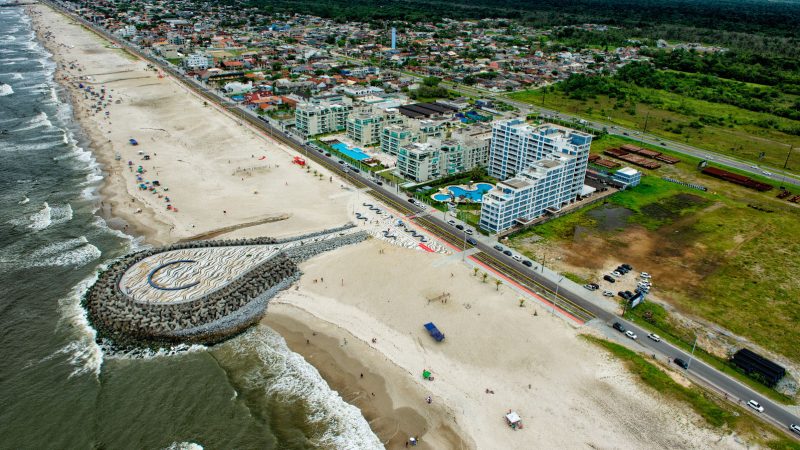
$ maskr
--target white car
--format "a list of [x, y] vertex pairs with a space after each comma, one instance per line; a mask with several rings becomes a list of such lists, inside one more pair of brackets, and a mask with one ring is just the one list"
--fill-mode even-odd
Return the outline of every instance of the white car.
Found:
[[761, 413], [765, 412], [764, 411], [764, 407], [754, 400], [749, 400], [747, 403], [748, 406], [757, 411]]
[[516, 261], [520, 261], [523, 259], [518, 255], [513, 255], [512, 258], [513, 259]]
[[447, 223], [450, 225], [454, 225], [453, 226], [457, 223], [453, 220], [449, 220]]
[[645, 272], [641, 272], [640, 275], [641, 278], [643, 279], [647, 279], [651, 278], [651, 275], [649, 273]]
[[474, 233], [472, 229], [467, 228], [466, 230], [465, 228], [465, 233], [469, 235], [472, 235]]
[[611, 275], [618, 278], [619, 277], [623, 276], [622, 275], [621, 273], [617, 271], [613, 271], [612, 273], [611, 271]]
[[613, 297], [614, 295], [614, 293], [612, 291], [604, 290], [602, 294], [604, 296], [609, 297]]
[[633, 340], [636, 340], [638, 337], [635, 333], [630, 330], [629, 330], [625, 332], [625, 336]]
[[648, 333], [648, 338], [654, 341], [655, 342], [660, 342], [661, 340], [660, 336], [656, 335], [658, 334], [651, 333], [649, 335]]
[[789, 428], [794, 432], [798, 434], [800, 434], [800, 425], [795, 424], [791, 424]]
[[767, 176], [771, 176], [772, 174], [770, 172], [766, 171], [762, 171], [762, 174]]

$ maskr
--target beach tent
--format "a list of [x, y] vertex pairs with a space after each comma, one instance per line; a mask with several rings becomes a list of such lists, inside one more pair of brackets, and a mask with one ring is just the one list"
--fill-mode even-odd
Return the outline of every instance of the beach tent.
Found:
[[132, 139], [129, 139], [130, 144], [134, 146], [137, 146], [138, 144], [138, 142], [134, 139], [130, 138]]
[[425, 379], [429, 379], [431, 375], [431, 372], [427, 370], [423, 370], [423, 378]]
[[508, 425], [514, 429], [522, 429], [522, 423], [521, 418], [515, 411], [510, 411], [505, 415]]

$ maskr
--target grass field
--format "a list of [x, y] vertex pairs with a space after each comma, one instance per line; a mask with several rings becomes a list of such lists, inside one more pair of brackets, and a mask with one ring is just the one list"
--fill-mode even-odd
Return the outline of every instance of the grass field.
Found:
[[[703, 319], [716, 324], [796, 363], [800, 363], [800, 302], [800, 285], [796, 282], [800, 266], [800, 210], [797, 206], [775, 198], [776, 190], [764, 193], [754, 191], [703, 175], [696, 168], [696, 160], [682, 156], [682, 163], [648, 172], [638, 187], [611, 195], [602, 203], [597, 203], [511, 236], [510, 244], [532, 258], [544, 250], [560, 255], [557, 269], [572, 273], [583, 279], [595, 280], [604, 262], [628, 262], [638, 269], [652, 272], [656, 285], [652, 295], [670, 304], [681, 315]], [[604, 137], [593, 143], [592, 153], [626, 142], [615, 137]], [[707, 193], [661, 180], [661, 175], [707, 186]], [[691, 342], [689, 330], [676, 329], [671, 333]], [[541, 241], [533, 242], [529, 239], [533, 234], [542, 237]]]
[[660, 368], [641, 355], [618, 344], [591, 336], [583, 335], [586, 340], [600, 347], [622, 361], [629, 370], [645, 385], [656, 391], [659, 395], [688, 405], [709, 424], [714, 427], [730, 429], [744, 435], [760, 444], [773, 449], [800, 449], [800, 444], [784, 436], [769, 425], [765, 425], [739, 408], [727, 403], [695, 386], [686, 387], [677, 382]]
[[[780, 128], [800, 128], [800, 122], [764, 113], [753, 112], [730, 105], [693, 99], [663, 91], [631, 86], [641, 98], [648, 100], [634, 104], [603, 96], [585, 100], [570, 99], [561, 91], [549, 92], [543, 96], [540, 90], [521, 91], [508, 95], [513, 99], [560, 111], [635, 129], [643, 130], [647, 121], [647, 132], [660, 136], [767, 166], [782, 168], [791, 144], [800, 148], [800, 137], [782, 132]], [[800, 155], [795, 154], [790, 159], [787, 169], [800, 174]], [[764, 159], [759, 161], [760, 152], [766, 153]]]

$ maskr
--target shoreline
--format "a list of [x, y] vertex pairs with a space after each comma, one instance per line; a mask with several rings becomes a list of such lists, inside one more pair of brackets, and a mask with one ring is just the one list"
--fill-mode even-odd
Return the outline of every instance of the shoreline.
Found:
[[[158, 218], [154, 211], [142, 204], [137, 203], [125, 188], [125, 182], [113, 167], [113, 160], [109, 154], [112, 150], [108, 144], [110, 141], [103, 142], [95, 124], [81, 110], [81, 101], [77, 94], [78, 90], [68, 81], [68, 76], [63, 66], [65, 62], [51, 39], [46, 36], [43, 30], [44, 26], [40, 21], [41, 13], [35, 10], [33, 6], [26, 6], [25, 10], [31, 19], [31, 25], [39, 43], [47, 50], [56, 66], [53, 75], [53, 80], [61, 89], [66, 98], [62, 100], [69, 103], [73, 122], [77, 125], [88, 141], [86, 150], [90, 152], [98, 165], [102, 180], [96, 192], [97, 196], [95, 200], [97, 207], [95, 214], [102, 218], [110, 229], [122, 232], [136, 239], [140, 237], [150, 244], [163, 245], [170, 242], [161, 236], [164, 232], [146, 224], [156, 222], [167, 228], [168, 225]], [[142, 210], [139, 217], [123, 210], [121, 197], [130, 196], [132, 204]], [[69, 17], [45, 4], [37, 5], [46, 8], [72, 21]]]
[[[463, 437], [455, 421], [453, 412], [434, 397], [432, 404], [426, 404], [425, 397], [433, 395], [410, 379], [408, 373], [390, 361], [370, 344], [354, 336], [345, 329], [318, 317], [307, 311], [290, 304], [273, 302], [261, 322], [279, 333], [285, 340], [289, 348], [315, 367], [332, 389], [339, 393], [346, 402], [357, 407], [368, 422], [371, 428], [388, 449], [404, 448], [409, 437], [416, 436], [419, 440], [418, 449], [466, 449], [475, 448], [474, 444]], [[400, 399], [420, 406], [397, 405]]]

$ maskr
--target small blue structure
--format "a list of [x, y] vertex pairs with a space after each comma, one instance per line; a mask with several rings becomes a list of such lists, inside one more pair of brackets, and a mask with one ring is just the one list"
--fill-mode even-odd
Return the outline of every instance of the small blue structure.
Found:
[[135, 139], [131, 138], [132, 139], [129, 139], [130, 144], [137, 147], [138, 143]]
[[437, 342], [441, 342], [445, 338], [444, 334], [440, 332], [436, 326], [431, 322], [424, 324], [425, 329], [429, 332], [429, 333]]

